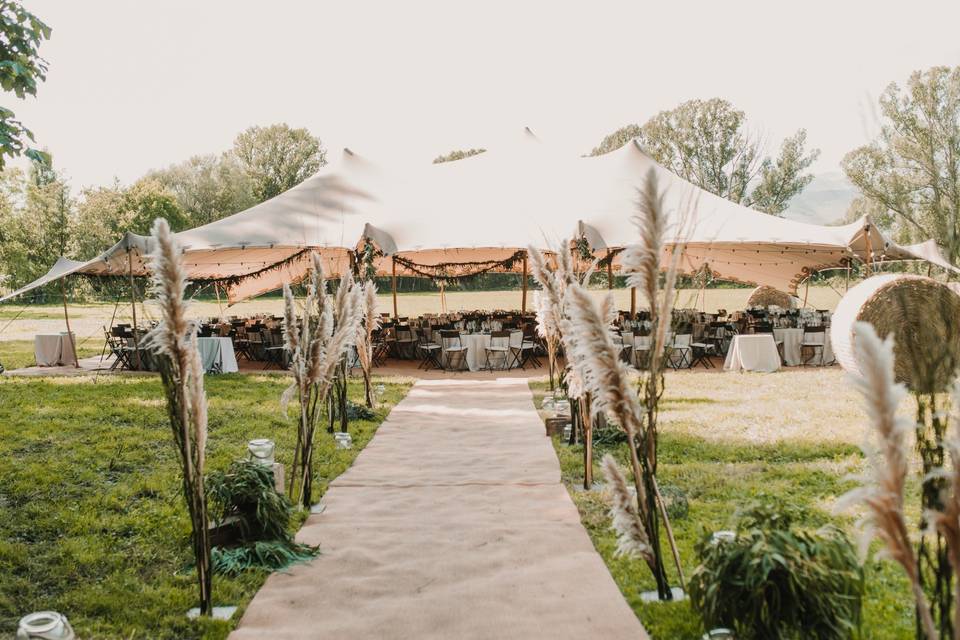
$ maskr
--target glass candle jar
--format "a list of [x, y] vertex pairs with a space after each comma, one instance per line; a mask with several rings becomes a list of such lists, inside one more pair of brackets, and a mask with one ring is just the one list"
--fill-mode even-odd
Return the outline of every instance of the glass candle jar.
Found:
[[352, 449], [352, 438], [349, 433], [339, 432], [335, 432], [334, 435], [337, 450], [338, 449]]
[[272, 466], [274, 463], [275, 443], [271, 440], [267, 439], [255, 439], [248, 442], [248, 450], [250, 459], [265, 466]]
[[55, 611], [42, 611], [29, 614], [20, 619], [16, 636], [16, 640], [74, 640], [75, 636], [73, 630], [65, 616]]

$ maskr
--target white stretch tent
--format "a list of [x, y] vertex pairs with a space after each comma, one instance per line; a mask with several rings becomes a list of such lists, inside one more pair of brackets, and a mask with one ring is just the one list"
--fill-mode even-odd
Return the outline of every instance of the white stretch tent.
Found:
[[[383, 166], [346, 149], [337, 160], [287, 192], [252, 208], [204, 226], [178, 233], [190, 279], [197, 281], [219, 280], [233, 303], [304, 278], [311, 249], [321, 253], [332, 276], [355, 267], [356, 251], [370, 241], [378, 250], [374, 266], [380, 275], [406, 275], [474, 272], [486, 269], [521, 271], [523, 251], [529, 244], [548, 250], [561, 239], [577, 234], [585, 238], [598, 258], [609, 257], [619, 269], [616, 253], [638, 238], [631, 219], [636, 213], [638, 190], [654, 175], [671, 217], [671, 246], [683, 247], [682, 268], [689, 273], [707, 265], [717, 278], [770, 286], [793, 294], [806, 277], [817, 270], [845, 266], [853, 257], [862, 261], [920, 259], [957, 272], [931, 242], [905, 247], [894, 244], [866, 217], [850, 225], [834, 227], [805, 224], [754, 211], [699, 189], [654, 162], [634, 140], [618, 150], [599, 157], [581, 157], [552, 149], [526, 129], [520, 139], [462, 160], [439, 164]], [[86, 262], [65, 264], [0, 301], [73, 273], [146, 276], [142, 259], [148, 239], [128, 233], [116, 246]]]

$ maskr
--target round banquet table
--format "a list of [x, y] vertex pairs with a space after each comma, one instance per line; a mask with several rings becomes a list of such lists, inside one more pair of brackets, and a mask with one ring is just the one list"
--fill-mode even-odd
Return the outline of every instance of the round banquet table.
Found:
[[733, 371], [773, 372], [780, 369], [780, 358], [773, 335], [769, 334], [737, 335], [731, 343], [724, 366], [724, 370]]
[[50, 366], [75, 365], [74, 334], [65, 332], [57, 334], [35, 334], [35, 359], [37, 366], [43, 367]]
[[205, 372], [210, 373], [229, 373], [238, 372], [238, 366], [232, 342], [229, 337], [198, 337], [197, 346]]
[[776, 339], [783, 342], [783, 359], [786, 366], [797, 366], [802, 364], [801, 351], [800, 346], [803, 341], [804, 331], [802, 328], [774, 328], [773, 333]]
[[810, 364], [822, 366], [833, 362], [834, 358], [828, 332], [805, 334], [805, 330], [801, 328], [774, 328], [773, 333], [777, 340], [783, 340], [784, 363], [788, 366], [798, 366], [804, 364], [801, 346], [805, 339], [814, 342], [822, 342], [825, 346], [815, 354], [808, 354], [807, 357], [812, 357]]
[[[491, 345], [491, 337], [489, 333], [476, 333], [472, 334], [462, 333], [460, 335], [462, 345], [466, 348], [466, 356], [464, 360], [467, 369], [471, 371], [478, 371], [484, 368], [487, 363], [485, 349]], [[511, 346], [519, 347], [523, 335], [521, 331], [511, 332], [510, 342]], [[494, 367], [499, 366], [499, 357], [492, 359]], [[513, 358], [512, 354], [508, 354], [507, 364], [511, 363]]]

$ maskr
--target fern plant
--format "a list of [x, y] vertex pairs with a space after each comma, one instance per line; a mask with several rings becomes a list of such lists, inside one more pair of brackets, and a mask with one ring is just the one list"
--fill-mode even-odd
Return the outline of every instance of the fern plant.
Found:
[[716, 540], [707, 535], [696, 547], [701, 563], [693, 573], [689, 586], [691, 601], [707, 628], [728, 627], [735, 630], [737, 638], [763, 640], [813, 638], [820, 640], [841, 640], [859, 636], [864, 585], [864, 576], [855, 548], [843, 531], [829, 525], [815, 531], [794, 526], [798, 514], [795, 510], [756, 504], [740, 514], [735, 538], [728, 540]]

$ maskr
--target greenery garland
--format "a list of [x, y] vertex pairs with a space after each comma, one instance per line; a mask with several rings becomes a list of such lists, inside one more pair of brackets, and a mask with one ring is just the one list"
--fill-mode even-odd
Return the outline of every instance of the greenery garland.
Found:
[[210, 278], [190, 278], [190, 282], [194, 284], [207, 284], [216, 282], [226, 287], [233, 286], [241, 283], [246, 280], [257, 277], [263, 274], [281, 270], [285, 267], [296, 262], [315, 249], [312, 247], [305, 247], [292, 254], [286, 258], [278, 262], [249, 273], [245, 274], [224, 277]]
[[461, 282], [495, 270], [501, 269], [507, 271], [512, 270], [516, 263], [526, 257], [526, 250], [519, 250], [503, 260], [469, 262], [445, 262], [432, 265], [419, 264], [400, 256], [392, 256], [395, 263], [419, 276], [434, 280], [448, 282], [452, 281]]
[[591, 262], [594, 258], [592, 250], [588, 241], [585, 236], [581, 235], [576, 239], [575, 248], [581, 260]]

